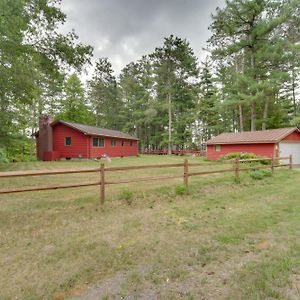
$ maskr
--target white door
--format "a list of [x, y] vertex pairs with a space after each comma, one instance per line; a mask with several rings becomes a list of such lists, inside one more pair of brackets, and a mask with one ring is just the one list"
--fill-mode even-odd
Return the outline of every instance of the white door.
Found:
[[279, 156], [281, 157], [285, 157], [291, 155], [292, 155], [292, 158], [293, 164], [300, 164], [300, 143], [298, 142], [281, 142], [283, 143], [279, 143]]

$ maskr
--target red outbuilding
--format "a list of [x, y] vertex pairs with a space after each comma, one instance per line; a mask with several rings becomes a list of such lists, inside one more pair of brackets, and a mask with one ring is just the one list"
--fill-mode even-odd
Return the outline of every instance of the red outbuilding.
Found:
[[247, 132], [229, 133], [223, 133], [207, 141], [207, 158], [211, 160], [217, 159], [231, 152], [250, 153], [254, 153], [261, 156], [271, 157], [276, 156], [287, 157], [285, 156], [293, 155], [293, 164], [300, 164], [300, 132], [298, 128], [294, 127], [292, 128], [284, 128], [268, 130]]
[[134, 156], [138, 155], [138, 139], [123, 132], [86, 125], [71, 122], [61, 121], [54, 121], [50, 116], [42, 116], [39, 121], [39, 131], [35, 134], [37, 146], [37, 156], [39, 160], [47, 160], [45, 161], [61, 159], [82, 158], [88, 159], [93, 158], [99, 158], [105, 155], [111, 157], [117, 157]]

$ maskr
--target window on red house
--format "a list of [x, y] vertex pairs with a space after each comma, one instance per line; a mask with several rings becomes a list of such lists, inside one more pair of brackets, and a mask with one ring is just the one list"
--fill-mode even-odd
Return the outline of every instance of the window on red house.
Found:
[[133, 146], [133, 141], [130, 141], [130, 146]]
[[104, 147], [104, 138], [93, 138], [93, 147]]
[[111, 139], [111, 146], [114, 147], [116, 146], [116, 139], [112, 138]]
[[220, 152], [221, 150], [221, 145], [215, 145], [214, 147], [216, 152]]
[[65, 137], [65, 146], [71, 146], [71, 137]]
[[125, 142], [123, 139], [121, 142], [121, 146], [124, 146]]

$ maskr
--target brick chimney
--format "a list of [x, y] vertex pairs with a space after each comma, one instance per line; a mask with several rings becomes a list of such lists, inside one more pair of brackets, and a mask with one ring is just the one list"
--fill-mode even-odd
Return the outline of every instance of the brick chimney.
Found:
[[44, 115], [43, 115], [39, 117], [39, 126], [38, 147], [38, 159], [40, 160], [44, 160], [44, 152], [52, 152], [53, 150], [53, 137], [52, 128], [50, 124], [54, 121], [53, 120], [52, 116]]

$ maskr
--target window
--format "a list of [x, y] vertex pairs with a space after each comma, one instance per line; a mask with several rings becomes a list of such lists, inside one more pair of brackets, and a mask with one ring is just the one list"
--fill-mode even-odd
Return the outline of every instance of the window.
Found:
[[116, 145], [116, 139], [112, 138], [111, 139], [111, 147], [115, 147]]
[[124, 146], [125, 143], [123, 139], [121, 142], [121, 146]]
[[130, 146], [133, 146], [133, 141], [130, 141]]
[[215, 145], [214, 148], [215, 148], [215, 152], [220, 152], [221, 150], [221, 145]]
[[71, 146], [71, 137], [65, 137], [65, 146]]
[[104, 147], [104, 138], [93, 138], [93, 147]]

